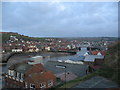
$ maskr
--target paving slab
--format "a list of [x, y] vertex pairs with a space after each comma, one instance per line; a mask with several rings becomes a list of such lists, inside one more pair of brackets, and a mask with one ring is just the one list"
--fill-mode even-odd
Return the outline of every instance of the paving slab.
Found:
[[79, 84], [74, 87], [75, 88], [120, 88], [117, 84], [103, 77], [99, 76], [96, 76], [94, 77]]

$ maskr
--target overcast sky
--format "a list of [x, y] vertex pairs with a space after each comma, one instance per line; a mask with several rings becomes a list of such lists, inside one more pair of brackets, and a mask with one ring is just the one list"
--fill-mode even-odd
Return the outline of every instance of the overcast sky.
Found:
[[3, 31], [16, 32], [29, 36], [38, 37], [101, 37], [105, 36], [114, 37], [118, 36], [118, 3], [116, 2], [70, 2], [61, 2], [57, 1], [57, 2], [11, 2], [4, 2], [2, 5], [2, 29]]

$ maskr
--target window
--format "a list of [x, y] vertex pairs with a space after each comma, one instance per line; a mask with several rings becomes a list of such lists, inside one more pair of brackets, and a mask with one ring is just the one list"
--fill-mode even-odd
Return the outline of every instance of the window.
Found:
[[11, 75], [11, 70], [8, 70], [8, 75]]
[[53, 85], [53, 80], [49, 80], [48, 83], [48, 87], [54, 86]]
[[11, 70], [11, 76], [14, 76], [14, 72], [15, 71]]
[[40, 84], [40, 88], [46, 88], [46, 83], [44, 82]]
[[23, 80], [24, 76], [24, 74], [22, 72], [21, 75], [20, 79]]
[[17, 79], [15, 80], [19, 80], [20, 78], [20, 73], [17, 72]]
[[35, 90], [35, 84], [30, 84], [30, 89]]
[[28, 85], [26, 81], [25, 84], [25, 88], [28, 88]]
[[14, 70], [13, 79], [15, 79], [17, 75], [17, 74]]

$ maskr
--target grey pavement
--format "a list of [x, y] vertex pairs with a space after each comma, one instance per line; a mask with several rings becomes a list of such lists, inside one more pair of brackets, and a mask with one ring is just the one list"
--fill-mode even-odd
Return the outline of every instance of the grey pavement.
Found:
[[87, 65], [74, 64], [62, 63], [54, 61], [48, 61], [45, 65], [45, 67], [46, 69], [51, 71], [55, 74], [65, 72], [65, 69], [57, 68], [56, 69], [56, 65], [63, 65], [67, 67], [66, 70], [67, 71], [69, 71], [80, 77], [86, 75], [86, 73]]
[[119, 88], [119, 86], [115, 83], [111, 81], [106, 79], [106, 78], [100, 76], [96, 76], [86, 81], [82, 82], [74, 87], [75, 88]]

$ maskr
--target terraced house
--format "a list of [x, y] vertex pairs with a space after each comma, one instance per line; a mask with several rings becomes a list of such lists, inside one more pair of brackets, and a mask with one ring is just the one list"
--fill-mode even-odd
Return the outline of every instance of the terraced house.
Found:
[[39, 88], [50, 88], [55, 86], [56, 84], [56, 78], [52, 72], [48, 71], [44, 68], [42, 64], [38, 64], [30, 65], [27, 63], [21, 63], [13, 65], [10, 68], [9, 66], [8, 73], [5, 74], [5, 88], [24, 88], [22, 89], [28, 88], [32, 89]]

